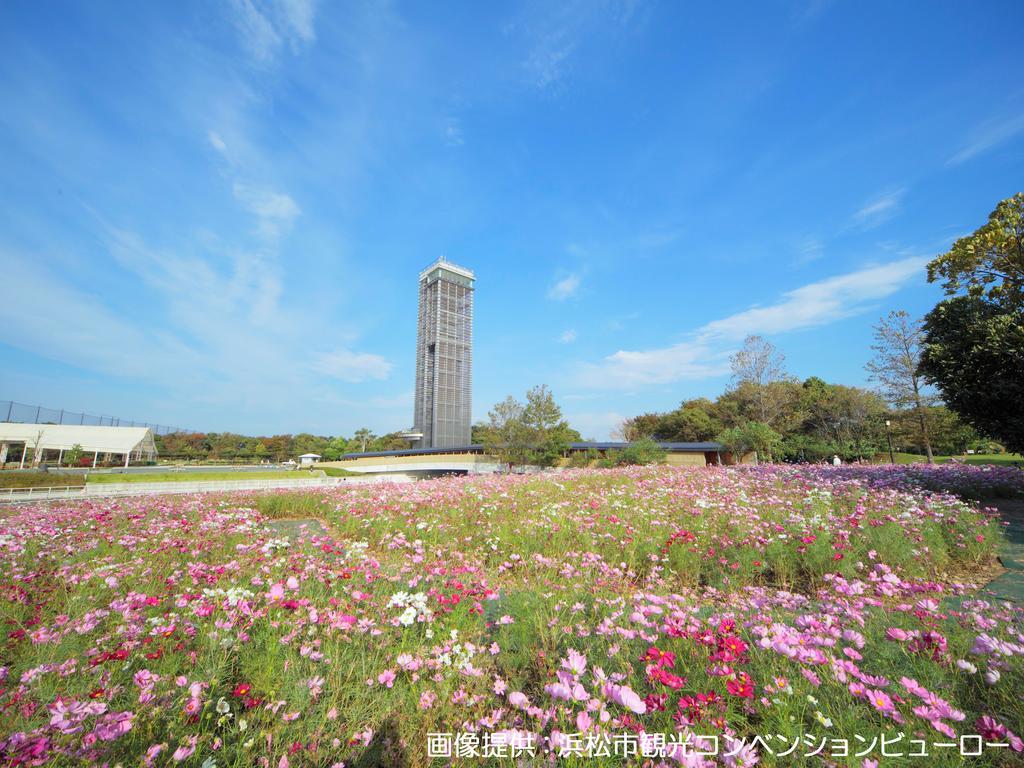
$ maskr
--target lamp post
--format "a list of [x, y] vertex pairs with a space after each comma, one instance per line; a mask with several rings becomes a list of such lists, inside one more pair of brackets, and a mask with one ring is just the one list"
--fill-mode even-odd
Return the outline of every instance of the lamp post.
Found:
[[895, 464], [892, 441], [891, 430], [891, 421], [887, 418], [885, 422], [887, 433], [887, 437], [890, 459], [890, 464]]

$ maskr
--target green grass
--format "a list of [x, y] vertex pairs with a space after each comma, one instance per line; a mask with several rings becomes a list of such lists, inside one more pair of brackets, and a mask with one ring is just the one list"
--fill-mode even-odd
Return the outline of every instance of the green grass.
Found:
[[[983, 454], [948, 456], [934, 456], [935, 463], [950, 463], [954, 458], [963, 463], [974, 465], [1003, 465], [1007, 466], [1024, 465], [1024, 455], [1012, 453], [1005, 453], [1001, 454]], [[927, 458], [923, 455], [898, 452], [894, 453], [895, 463], [900, 464], [925, 463]], [[875, 463], [889, 463], [889, 455], [885, 453], [875, 456]]]
[[88, 481], [90, 484], [97, 483], [136, 483], [222, 481], [256, 479], [299, 479], [315, 476], [312, 472], [301, 470], [277, 470], [279, 471], [221, 472], [173, 472], [130, 474], [90, 474]]
[[85, 477], [81, 474], [71, 474], [36, 472], [22, 472], [9, 471], [0, 473], [0, 488], [23, 488], [69, 486], [81, 486], [85, 484]]
[[359, 476], [364, 473], [355, 472], [335, 467], [318, 467], [319, 470], [324, 472], [328, 477], [333, 477]]

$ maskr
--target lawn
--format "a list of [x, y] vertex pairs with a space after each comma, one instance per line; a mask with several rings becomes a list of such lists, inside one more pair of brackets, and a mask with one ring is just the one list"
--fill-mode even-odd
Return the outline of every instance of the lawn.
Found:
[[21, 488], [67, 486], [82, 486], [85, 482], [85, 474], [73, 474], [38, 472], [10, 471], [0, 471], [0, 488]]
[[312, 472], [301, 470], [278, 470], [274, 471], [235, 471], [171, 472], [107, 474], [91, 473], [88, 477], [88, 483], [140, 483], [173, 482], [226, 481], [239, 481], [253, 479], [299, 479], [315, 476]]
[[[936, 463], [952, 463], [954, 459], [959, 462], [975, 465], [998, 465], [1024, 467], [1024, 455], [1012, 453], [1004, 453], [1000, 454], [983, 454], [948, 456], [934, 456]], [[896, 452], [894, 456], [896, 463], [900, 464], [915, 463], [927, 463], [927, 458], [923, 455]], [[880, 454], [874, 458], [877, 463], [885, 463], [889, 461], [888, 454]]]
[[[973, 592], [991, 570], [1002, 536], [997, 517], [960, 497], [1024, 496], [1024, 472], [995, 467], [742, 467], [581, 470], [551, 476], [456, 478], [417, 483], [285, 492], [148, 497], [16, 508], [0, 521], [0, 682], [1, 764], [242, 766], [649, 765], [919, 765], [922, 758], [881, 756], [883, 736], [889, 753], [927, 749], [929, 766], [964, 765], [958, 750], [934, 746], [976, 734], [984, 742], [973, 766], [1021, 766], [1024, 699], [1024, 610]], [[836, 755], [842, 738], [859, 758]]]

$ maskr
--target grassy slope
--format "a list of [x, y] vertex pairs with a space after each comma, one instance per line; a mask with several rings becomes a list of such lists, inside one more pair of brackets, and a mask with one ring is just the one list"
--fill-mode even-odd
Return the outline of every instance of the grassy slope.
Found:
[[[1011, 465], [1024, 464], [1024, 456], [1012, 453], [1002, 454], [978, 454], [966, 456], [935, 456], [936, 463], [948, 463], [954, 458], [973, 465]], [[894, 453], [895, 460], [897, 464], [922, 463], [926, 462], [926, 456], [907, 453]], [[888, 454], [883, 454], [875, 458], [878, 463], [888, 463]]]
[[84, 475], [72, 474], [62, 474], [39, 472], [12, 472], [0, 472], [0, 488], [19, 488], [42, 487], [71, 486], [80, 486], [85, 484]]
[[226, 472], [175, 472], [132, 474], [91, 474], [88, 481], [90, 484], [97, 483], [135, 483], [221, 481], [256, 479], [298, 479], [312, 477], [311, 472], [280, 470], [278, 471]]

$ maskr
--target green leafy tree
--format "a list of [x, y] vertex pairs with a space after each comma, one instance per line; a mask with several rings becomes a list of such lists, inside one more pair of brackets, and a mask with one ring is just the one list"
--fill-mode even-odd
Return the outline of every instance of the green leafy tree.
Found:
[[330, 440], [323, 453], [324, 458], [329, 461], [336, 461], [340, 459], [342, 455], [349, 452], [349, 441], [342, 436], [338, 436]]
[[79, 461], [84, 454], [84, 450], [81, 444], [76, 443], [71, 448], [64, 452], [64, 459], [68, 465], [73, 467], [77, 465]]
[[529, 436], [529, 463], [544, 467], [552, 466], [567, 452], [571, 443], [580, 440], [579, 433], [572, 429], [564, 419], [560, 408], [555, 401], [551, 392], [546, 385], [540, 385], [528, 391], [525, 405], [522, 411], [522, 419]]
[[1005, 309], [1020, 308], [1024, 302], [1024, 193], [1018, 193], [999, 203], [989, 217], [988, 222], [973, 233], [957, 240], [949, 251], [935, 258], [927, 267], [929, 283], [942, 280], [945, 293], [951, 296], [963, 292], [968, 295], [986, 299]]
[[506, 465], [511, 472], [512, 467], [525, 465], [528, 461], [530, 449], [530, 432], [523, 419], [524, 405], [512, 396], [508, 396], [506, 399], [494, 405], [488, 414], [488, 425], [483, 434], [483, 444], [486, 453], [494, 457], [502, 464]]
[[648, 465], [662, 463], [666, 459], [667, 451], [651, 438], [642, 438], [631, 443], [613, 456], [612, 460], [615, 465]]
[[1000, 202], [985, 224], [970, 235], [959, 239], [947, 253], [939, 255], [928, 266], [929, 281], [941, 280], [948, 297], [927, 315], [920, 373], [938, 388], [948, 406], [980, 432], [998, 438], [1013, 450], [1024, 450], [1024, 320], [1024, 192]]
[[739, 426], [727, 429], [718, 435], [717, 439], [728, 451], [732, 453], [736, 461], [742, 460], [743, 456], [752, 451], [756, 452], [759, 458], [763, 456], [770, 458], [780, 444], [782, 439], [780, 435], [768, 425], [762, 422], [748, 422]]
[[373, 433], [370, 429], [363, 427], [355, 431], [353, 440], [358, 446], [360, 453], [365, 453], [367, 449], [367, 444], [375, 437]]
[[892, 312], [875, 326], [874, 357], [866, 366], [873, 380], [879, 385], [881, 393], [886, 400], [898, 409], [912, 409], [918, 426], [920, 443], [924, 448], [928, 463], [934, 463], [929, 433], [928, 406], [933, 404], [935, 398], [925, 391], [925, 384], [919, 370], [923, 338], [923, 329], [921, 321], [912, 319], [907, 312], [900, 310]]
[[1013, 451], [1024, 452], [1024, 314], [1011, 300], [1008, 307], [979, 295], [966, 295], [944, 300], [925, 317], [925, 342], [920, 369], [924, 377], [936, 385], [949, 408], [980, 432], [997, 438]]

